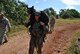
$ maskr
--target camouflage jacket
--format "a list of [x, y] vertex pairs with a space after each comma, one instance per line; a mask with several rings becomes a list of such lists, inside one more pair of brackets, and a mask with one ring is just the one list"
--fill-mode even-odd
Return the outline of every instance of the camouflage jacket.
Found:
[[35, 22], [32, 27], [32, 34], [35, 36], [40, 36], [42, 34], [43, 30], [42, 28], [41, 30], [41, 26], [39, 22]]
[[4, 36], [2, 35], [6, 34], [6, 28], [8, 28], [8, 31], [11, 27], [10, 23], [8, 19], [4, 17], [4, 18], [0, 20], [0, 36]]

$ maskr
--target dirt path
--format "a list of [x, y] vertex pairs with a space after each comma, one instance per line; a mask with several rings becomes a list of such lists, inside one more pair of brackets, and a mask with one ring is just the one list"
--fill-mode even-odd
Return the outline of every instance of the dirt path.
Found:
[[[80, 30], [80, 24], [68, 24], [70, 25], [60, 26], [56, 28], [55, 28], [54, 32], [50, 35], [48, 35], [45, 44], [44, 42], [43, 53], [41, 54], [65, 54], [65, 52], [68, 46], [70, 39], [71, 38], [73, 33], [78, 30]], [[30, 38], [28, 34], [26, 32], [28, 31], [22, 31], [14, 34], [12, 35], [14, 36], [9, 38], [9, 42], [4, 44], [5, 45], [0, 46], [0, 54], [28, 54], [29, 40]]]

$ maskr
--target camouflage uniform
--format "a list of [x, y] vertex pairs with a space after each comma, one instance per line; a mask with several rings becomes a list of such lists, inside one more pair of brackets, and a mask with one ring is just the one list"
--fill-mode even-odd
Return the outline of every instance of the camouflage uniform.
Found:
[[0, 44], [1, 44], [6, 41], [7, 41], [6, 30], [6, 26], [9, 30], [10, 28], [11, 27], [8, 19], [4, 17], [1, 19], [0, 20]]
[[36, 46], [37, 52], [39, 54], [41, 54], [41, 50], [43, 46], [44, 39], [42, 38], [44, 37], [43, 33], [43, 29], [40, 28], [40, 26], [41, 26], [39, 22], [35, 22], [33, 25], [31, 31], [30, 29], [31, 37], [29, 50], [29, 54], [34, 54], [34, 49]]

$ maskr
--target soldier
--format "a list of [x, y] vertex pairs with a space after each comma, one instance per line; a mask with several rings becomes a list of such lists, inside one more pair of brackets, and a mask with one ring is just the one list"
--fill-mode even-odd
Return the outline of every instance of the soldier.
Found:
[[11, 26], [9, 20], [5, 17], [4, 16], [4, 15], [1, 11], [0, 16], [0, 45], [4, 43], [8, 42], [7, 36], [6, 33], [6, 28], [7, 26], [9, 33], [10, 31]]
[[[40, 12], [35, 12], [35, 18], [34, 16], [35, 20], [35, 21], [32, 27], [29, 29], [31, 37], [30, 41], [29, 54], [34, 54], [34, 48], [38, 49], [37, 50], [37, 54], [41, 54], [43, 52], [41, 50], [43, 46], [44, 38], [45, 34], [44, 36], [44, 30], [45, 24], [43, 22], [39, 21], [40, 16]], [[28, 24], [29, 23], [26, 23], [26, 27]]]

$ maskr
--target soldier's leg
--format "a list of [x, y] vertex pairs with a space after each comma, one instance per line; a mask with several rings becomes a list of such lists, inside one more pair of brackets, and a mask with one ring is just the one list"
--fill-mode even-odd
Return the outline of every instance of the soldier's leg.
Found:
[[42, 54], [42, 50], [43, 44], [43, 38], [41, 38], [38, 43], [37, 50], [37, 54]]
[[27, 54], [34, 54], [34, 50], [35, 46], [34, 43], [34, 39], [31, 37], [29, 48], [29, 53]]
[[0, 36], [0, 43], [1, 45], [5, 43], [5, 38], [7, 40], [6, 36], [7, 38], [6, 34], [4, 34]]
[[3, 36], [0, 36], [0, 45], [4, 44], [3, 43]]
[[6, 34], [4, 36], [4, 43], [8, 42], [8, 38]]
[[42, 54], [42, 47], [40, 46], [38, 46], [38, 49], [37, 54]]

